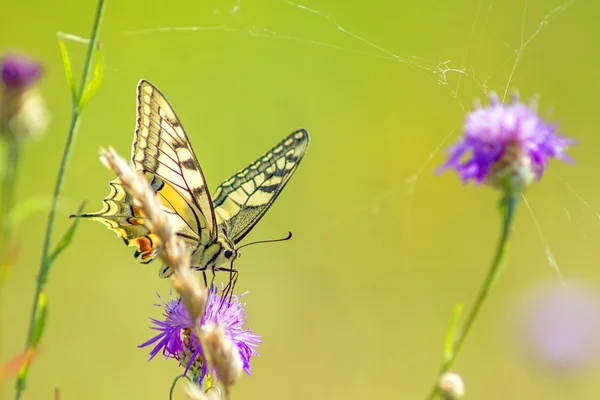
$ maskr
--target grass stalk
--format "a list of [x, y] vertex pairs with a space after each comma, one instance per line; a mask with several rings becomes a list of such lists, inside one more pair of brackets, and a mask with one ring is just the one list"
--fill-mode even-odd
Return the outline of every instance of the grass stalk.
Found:
[[[62, 156], [54, 189], [45, 233], [42, 253], [30, 319], [29, 326], [25, 348], [25, 351], [29, 351], [33, 346], [33, 342], [38, 309], [43, 291], [45, 285], [47, 281], [48, 271], [51, 265], [48, 261], [50, 250], [51, 239], [53, 231], [58, 200], [62, 190], [66, 170], [70, 156], [73, 141], [79, 125], [82, 108], [82, 99], [86, 91], [95, 51], [98, 38], [100, 25], [104, 9], [105, 1], [99, 0], [97, 4], [96, 12], [85, 59], [81, 78], [77, 95], [73, 100], [73, 106], [69, 128]], [[17, 379], [16, 386], [15, 399], [19, 400], [22, 396], [25, 388], [26, 372], [29, 366], [25, 364], [24, 369], [19, 375]]]
[[[502, 223], [502, 227], [495, 254], [478, 294], [472, 307], [468, 314], [462, 329], [454, 341], [450, 355], [442, 363], [438, 373], [438, 377], [452, 368], [469, 334], [497, 280], [506, 259], [514, 217], [515, 211], [519, 198], [515, 195], [508, 195], [501, 201]], [[436, 378], [436, 381], [432, 387], [427, 399], [434, 400], [439, 393], [438, 382]]]

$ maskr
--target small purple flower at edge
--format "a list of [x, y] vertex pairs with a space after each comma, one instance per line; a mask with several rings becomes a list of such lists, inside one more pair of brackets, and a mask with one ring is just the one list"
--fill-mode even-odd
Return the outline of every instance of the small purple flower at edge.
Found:
[[551, 157], [570, 162], [574, 161], [564, 152], [577, 141], [556, 134], [556, 126], [545, 122], [536, 112], [536, 105], [533, 101], [529, 106], [520, 103], [518, 95], [514, 95], [511, 104], [503, 104], [493, 92], [489, 98], [489, 106], [483, 107], [478, 105], [475, 110], [467, 114], [464, 125], [464, 132], [458, 143], [449, 148], [449, 159], [437, 172], [442, 172], [448, 169], [454, 169], [465, 183], [471, 180], [478, 184], [485, 183], [512, 193], [522, 190], [534, 180], [539, 181]]
[[18, 140], [27, 139], [40, 139], [47, 128], [50, 118], [50, 114], [36, 84], [40, 79], [43, 73], [43, 67], [40, 63], [23, 55], [15, 53], [7, 53], [0, 58], [0, 139]]
[[37, 81], [42, 75], [42, 66], [37, 62], [20, 55], [14, 54], [9, 54], [4, 56], [0, 62], [0, 74], [3, 85], [7, 88], [22, 89], [31, 85]]
[[[150, 328], [160, 333], [137, 347], [143, 347], [154, 345], [150, 353], [150, 361], [160, 352], [167, 358], [176, 358], [185, 368], [185, 373], [190, 371], [196, 380], [202, 381], [207, 372], [207, 368], [204, 362], [204, 355], [199, 342], [194, 332], [191, 320], [185, 308], [178, 298], [172, 299], [156, 306], [164, 307], [163, 319], [150, 318], [153, 324]], [[201, 320], [202, 326], [212, 322], [222, 326], [230, 340], [236, 345], [243, 363], [244, 371], [251, 376], [250, 357], [258, 355], [255, 349], [261, 342], [260, 337], [248, 329], [244, 329], [247, 320], [247, 316], [244, 310], [245, 304], [240, 304], [238, 296], [232, 296], [231, 301], [226, 301], [221, 307], [221, 297], [217, 289], [214, 285], [209, 291], [205, 313]]]

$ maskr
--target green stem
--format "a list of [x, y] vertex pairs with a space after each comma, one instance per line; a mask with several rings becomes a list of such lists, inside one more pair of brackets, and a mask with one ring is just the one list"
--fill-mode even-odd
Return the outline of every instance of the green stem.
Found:
[[3, 260], [5, 250], [9, 247], [11, 228], [8, 219], [13, 207], [16, 182], [20, 152], [20, 142], [16, 139], [12, 139], [7, 142], [7, 151], [6, 165], [2, 185], [2, 191], [0, 201], [0, 244], [2, 247], [1, 255]]
[[[0, 319], [3, 315], [4, 293], [4, 278], [9, 267], [13, 256], [10, 252], [13, 248], [12, 226], [9, 220], [13, 207], [16, 188], [20, 151], [20, 144], [18, 140], [14, 138], [6, 143], [6, 151], [7, 155], [0, 196]], [[0, 328], [0, 345], [2, 342], [4, 332]], [[0, 390], [2, 385], [0, 382]]]
[[[502, 269], [507, 253], [514, 217], [515, 210], [518, 203], [518, 195], [508, 195], [502, 199], [501, 205], [503, 217], [502, 228], [495, 254], [487, 274], [481, 286], [477, 297], [473, 306], [468, 315], [462, 330], [455, 340], [451, 356], [443, 362], [438, 373], [438, 377], [452, 367], [469, 333], [493, 287]], [[439, 393], [437, 379], [426, 399], [433, 400]]]
[[[64, 176], [71, 151], [72, 144], [78, 127], [81, 113], [81, 100], [85, 92], [95, 49], [98, 38], [100, 24], [104, 8], [104, 0], [99, 0], [97, 6], [96, 13], [88, 46], [78, 93], [77, 97], [74, 101], [70, 125], [56, 181], [46, 228], [41, 260], [37, 280], [37, 284], [30, 318], [29, 327], [25, 349], [27, 351], [31, 348], [36, 318], [38, 311], [39, 300], [46, 282], [48, 270], [50, 266], [47, 261], [50, 250], [50, 245], [54, 224], [58, 199], [62, 190]], [[17, 379], [15, 399], [19, 400], [23, 393], [25, 385], [25, 378], [26, 374], [20, 374]]]

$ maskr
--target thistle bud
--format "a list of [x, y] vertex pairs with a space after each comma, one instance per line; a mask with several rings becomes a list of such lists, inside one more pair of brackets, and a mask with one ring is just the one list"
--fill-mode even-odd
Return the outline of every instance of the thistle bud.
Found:
[[440, 392], [446, 399], [451, 400], [457, 400], [462, 398], [465, 393], [465, 389], [463, 381], [461, 377], [457, 373], [451, 372], [446, 372], [441, 375], [439, 380], [438, 385]]

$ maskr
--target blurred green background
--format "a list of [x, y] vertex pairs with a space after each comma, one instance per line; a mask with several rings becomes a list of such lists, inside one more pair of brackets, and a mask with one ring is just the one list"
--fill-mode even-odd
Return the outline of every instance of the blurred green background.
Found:
[[[140, 1], [108, 1], [101, 32], [106, 73], [101, 88], [85, 110], [67, 174], [56, 231], [65, 231], [79, 202], [88, 198], [87, 212], [99, 210], [112, 176], [97, 160], [98, 148], [110, 145], [128, 157], [135, 120], [135, 85], [140, 78], [148, 79], [163, 91], [182, 119], [211, 188], [249, 163], [298, 126], [311, 132], [311, 146], [302, 164], [278, 201], [249, 237], [253, 240], [280, 237], [293, 230], [291, 242], [248, 248], [238, 264], [241, 273], [237, 291], [250, 291], [246, 298], [250, 326], [264, 341], [252, 363], [253, 377], [244, 376], [234, 388], [233, 399], [425, 398], [441, 360], [443, 337], [456, 301], [471, 302], [485, 273], [498, 233], [497, 194], [488, 188], [464, 187], [453, 173], [434, 175], [445, 158], [444, 148], [455, 141], [473, 98], [517, 88], [524, 98], [541, 94], [540, 111], [560, 123], [561, 131], [582, 141], [569, 152], [577, 161], [575, 167], [554, 162], [541, 183], [526, 193], [530, 208], [520, 208], [509, 263], [455, 367], [464, 379], [470, 399], [597, 399], [599, 373], [595, 367], [576, 374], [551, 372], [524, 358], [512, 341], [510, 321], [521, 296], [539, 283], [557, 279], [550, 260], [555, 260], [565, 277], [582, 279], [594, 286], [599, 281], [600, 191], [595, 179], [600, 164], [597, 128], [600, 58], [595, 50], [600, 34], [597, 3], [548, 0], [489, 0], [336, 2], [329, 0], [304, 0], [300, 5], [282, 0]], [[156, 292], [168, 295], [168, 282], [157, 279], [159, 264], [139, 265], [117, 237], [97, 223], [83, 221], [73, 243], [53, 269], [47, 289], [49, 316], [42, 348], [29, 376], [28, 399], [50, 399], [58, 386], [64, 399], [166, 398], [173, 377], [181, 371], [173, 360], [147, 362], [148, 350], [135, 347], [150, 337], [148, 316], [157, 316]], [[70, 116], [70, 99], [56, 37], [58, 31], [87, 38], [95, 10], [94, 1], [24, 1], [3, 3], [0, 50], [21, 50], [42, 61], [47, 71], [40, 85], [54, 118], [45, 139], [26, 144], [17, 198], [42, 208], [19, 229], [24, 246], [17, 266], [10, 272], [3, 290], [1, 363], [20, 351], [24, 343], [49, 202]], [[78, 80], [86, 45], [67, 42]], [[13, 397], [13, 379], [2, 382], [1, 398]]]

